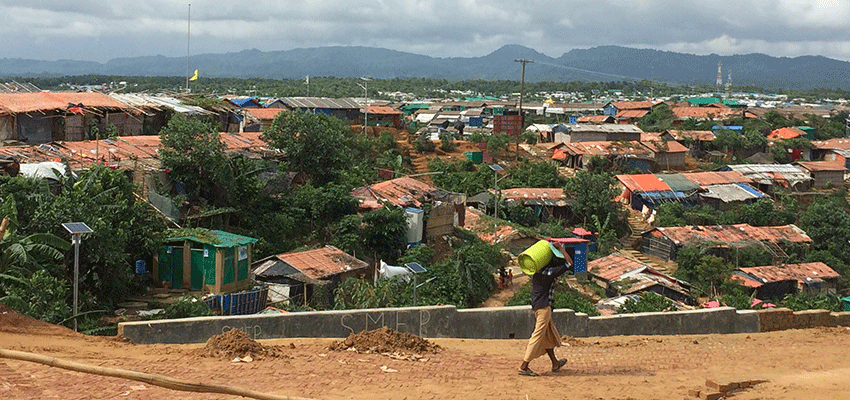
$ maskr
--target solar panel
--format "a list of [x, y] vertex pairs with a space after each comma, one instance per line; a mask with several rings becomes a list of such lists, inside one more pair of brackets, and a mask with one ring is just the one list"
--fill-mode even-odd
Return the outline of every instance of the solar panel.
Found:
[[408, 263], [404, 264], [405, 267], [415, 274], [426, 272], [426, 269], [419, 264], [415, 262], [411, 262], [413, 263]]
[[70, 223], [63, 223], [61, 224], [69, 233], [74, 234], [84, 234], [91, 233], [94, 231], [84, 223], [80, 222], [74, 222]]
[[489, 168], [496, 172], [503, 171], [504, 169], [500, 166], [496, 164], [493, 164], [489, 165]]

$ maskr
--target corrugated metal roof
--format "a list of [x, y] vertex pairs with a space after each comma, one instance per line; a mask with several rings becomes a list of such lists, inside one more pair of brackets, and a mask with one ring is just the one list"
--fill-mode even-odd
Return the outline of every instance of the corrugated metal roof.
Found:
[[280, 100], [290, 108], [309, 109], [354, 109], [359, 110], [360, 106], [354, 99], [348, 98], [341, 98], [337, 99], [312, 97], [287, 97]]
[[626, 110], [621, 110], [616, 113], [616, 118], [642, 118], [648, 114], [650, 110], [636, 109], [630, 109]]
[[645, 270], [648, 266], [636, 260], [623, 256], [618, 253], [613, 254], [594, 260], [588, 262], [588, 272], [608, 282], [612, 282], [618, 280], [625, 274], [632, 272]]
[[[59, 161], [64, 158], [68, 160], [72, 168], [76, 169], [95, 162], [99, 159], [111, 163], [132, 160], [156, 159], [161, 140], [158, 135], [141, 135], [139, 136], [123, 136], [113, 139], [103, 139], [96, 141], [68, 141], [22, 147], [18, 146], [12, 146], [0, 147], [0, 154], [16, 157], [19, 161], [32, 163], [46, 161]], [[241, 151], [262, 151], [267, 145], [261, 138], [262, 132], [244, 132], [240, 134], [221, 132], [220, 137], [228, 152]]]
[[402, 177], [377, 183], [368, 187], [356, 189], [351, 194], [362, 201], [368, 201], [385, 200], [399, 206], [404, 206], [413, 205], [418, 207], [421, 206], [420, 199], [427, 194], [440, 190], [436, 187], [426, 183], [410, 177]]
[[823, 282], [824, 279], [836, 279], [841, 276], [826, 264], [821, 262], [810, 262], [812, 263], [793, 264], [789, 264], [778, 266], [764, 266], [739, 268], [739, 270], [763, 283], [774, 282], [785, 280], [795, 280], [801, 283], [805, 283]]
[[829, 140], [821, 141], [812, 141], [814, 148], [830, 150], [831, 149], [843, 149], [847, 150], [850, 149], [850, 139], [846, 138], [834, 138]]
[[794, 163], [800, 166], [807, 170], [812, 172], [825, 171], [846, 171], [844, 164], [836, 161], [798, 161]]
[[793, 186], [801, 182], [807, 182], [812, 180], [808, 173], [790, 164], [739, 164], [735, 165], [727, 165], [722, 169], [736, 171], [761, 184], [771, 184], [778, 180], [784, 179]]
[[32, 93], [0, 93], [0, 114], [13, 114], [40, 111], [63, 110], [67, 110], [70, 105], [82, 104], [84, 107], [97, 108], [126, 109], [127, 107], [106, 94], [94, 92], [34, 92]]
[[734, 271], [731, 276], [731, 280], [735, 280], [739, 282], [746, 287], [755, 288], [761, 287], [763, 283], [759, 281], [753, 277], [746, 274], [740, 271]]
[[685, 153], [689, 151], [689, 149], [683, 145], [675, 141], [652, 140], [647, 141], [642, 139], [640, 143], [652, 151], [658, 153]]
[[621, 155], [644, 156], [650, 156], [650, 151], [638, 142], [634, 141], [619, 142], [605, 141], [586, 141], [582, 142], [564, 143], [563, 150], [574, 155]]
[[214, 113], [198, 106], [182, 104], [182, 100], [173, 97], [165, 96], [157, 96], [144, 94], [112, 93], [109, 96], [130, 108], [145, 112], [145, 109], [162, 110], [167, 108], [179, 113], [194, 115], [213, 115]]
[[594, 115], [592, 116], [583, 116], [578, 118], [577, 121], [579, 123], [595, 123], [599, 124], [604, 123], [614, 123], [614, 118], [609, 115]]
[[731, 225], [692, 226], [676, 227], [661, 227], [651, 230], [648, 234], [655, 236], [659, 235], [664, 236], [678, 245], [691, 245], [706, 242], [735, 243], [756, 240], [764, 240], [776, 243], [783, 239], [795, 243], [812, 242], [803, 230], [792, 224], [780, 226], [756, 227], [746, 224]]
[[500, 192], [502, 197], [506, 199], [566, 199], [562, 188], [512, 188], [510, 189], [502, 189]]
[[277, 255], [276, 258], [288, 264], [313, 279], [321, 279], [349, 271], [361, 269], [368, 267], [367, 263], [356, 258], [332, 246], [326, 246], [321, 248], [298, 252], [286, 253]]
[[672, 107], [671, 110], [674, 116], [678, 119], [696, 118], [709, 119], [707, 118], [716, 119], [723, 119], [739, 113], [732, 109], [721, 107]]
[[571, 132], [582, 133], [593, 133], [598, 132], [615, 134], [619, 133], [624, 134], [628, 133], [639, 134], [643, 132], [640, 128], [633, 124], [615, 124], [577, 124], [567, 125], [567, 126]]
[[653, 107], [653, 103], [649, 101], [623, 101], [621, 102], [611, 102], [611, 104], [619, 110], [645, 109], [649, 110]]
[[683, 176], [692, 181], [698, 184], [702, 187], [707, 187], [711, 185], [738, 183], [753, 183], [752, 179], [747, 178], [742, 174], [736, 171], [708, 171], [706, 172], [682, 173]]

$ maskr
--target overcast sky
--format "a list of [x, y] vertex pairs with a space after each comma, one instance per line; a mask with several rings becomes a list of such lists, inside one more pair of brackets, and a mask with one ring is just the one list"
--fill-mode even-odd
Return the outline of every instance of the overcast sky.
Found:
[[[486, 55], [506, 44], [525, 45], [553, 58], [573, 49], [609, 45], [665, 50], [703, 55], [714, 53], [722, 55], [761, 53], [776, 56], [820, 55], [850, 62], [850, 0], [738, 0], [734, 1], [646, 0], [550, 0], [546, 1], [468, 0], [350, 0], [342, 1], [252, 0], [194, 0], [190, 2], [156, 0], [0, 1], [0, 36], [0, 58], [21, 58], [45, 60], [71, 59], [104, 62], [112, 58], [157, 55], [179, 57], [187, 55], [187, 27], [191, 32], [188, 48], [191, 54], [233, 52], [252, 48], [268, 51], [327, 46], [370, 46], [438, 57], [472, 57]], [[191, 2], [191, 24], [187, 23]]]

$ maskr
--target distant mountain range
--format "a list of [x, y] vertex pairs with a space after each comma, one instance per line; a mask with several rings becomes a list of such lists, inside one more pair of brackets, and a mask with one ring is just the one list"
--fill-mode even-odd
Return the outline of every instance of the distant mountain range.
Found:
[[[476, 79], [489, 80], [520, 80], [521, 67], [514, 59], [530, 59], [535, 62], [526, 66], [526, 81], [588, 81], [649, 80], [674, 84], [697, 85], [715, 85], [718, 61], [722, 63], [725, 83], [731, 70], [733, 86], [751, 85], [773, 90], [779, 89], [850, 88], [850, 63], [819, 56], [773, 57], [762, 54], [723, 56], [714, 54], [702, 56], [673, 52], [612, 46], [605, 46], [570, 51], [555, 59], [520, 45], [507, 45], [485, 56], [464, 58], [438, 58], [379, 48], [361, 47], [324, 47], [265, 52], [254, 49], [222, 54], [203, 54], [190, 56], [192, 69], [199, 68], [201, 77], [300, 79], [309, 76], [396, 78], [434, 78], [452, 80]], [[186, 57], [144, 56], [112, 59], [105, 63], [67, 60], [52, 61], [6, 58], [0, 59], [0, 76], [15, 77], [81, 75], [148, 76], [182, 76], [186, 70]]]

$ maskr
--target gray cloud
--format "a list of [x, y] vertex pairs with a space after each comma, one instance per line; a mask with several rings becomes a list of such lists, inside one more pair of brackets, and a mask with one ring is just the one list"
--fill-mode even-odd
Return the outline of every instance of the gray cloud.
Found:
[[[485, 55], [506, 44], [522, 44], [555, 58], [572, 49], [606, 45], [618, 45], [702, 54], [716, 53], [723, 55], [758, 52], [776, 56], [819, 55], [850, 61], [850, 2], [835, 0], [746, 0], [717, 2], [652, 0], [629, 2], [609, 0], [577, 1], [439, 0], [400, 1], [394, 0], [308, 1], [257, 0], [249, 2], [213, 0], [191, 1], [191, 54], [232, 52], [253, 48], [268, 51], [324, 46], [372, 46], [440, 57], [468, 57]], [[0, 13], [6, 17], [0, 28], [0, 57], [54, 60], [63, 59], [106, 61], [112, 58], [148, 55], [185, 56], [188, 3], [160, 0], [62, 2], [35, 0], [31, 1], [0, 1]]]

